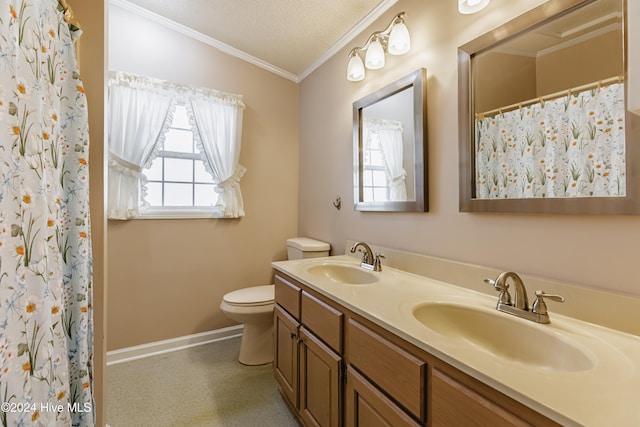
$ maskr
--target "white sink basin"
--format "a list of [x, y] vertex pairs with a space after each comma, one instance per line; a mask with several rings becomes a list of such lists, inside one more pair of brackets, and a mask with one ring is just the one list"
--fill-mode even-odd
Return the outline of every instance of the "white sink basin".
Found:
[[306, 270], [311, 274], [320, 278], [328, 279], [334, 282], [344, 284], [368, 284], [377, 282], [379, 279], [375, 273], [365, 270], [358, 266], [339, 264], [328, 264], [320, 264], [311, 266]]
[[569, 339], [557, 331], [552, 330], [549, 325], [542, 325], [504, 313], [455, 303], [425, 303], [416, 306], [413, 310], [413, 316], [423, 325], [441, 335], [451, 338], [463, 340], [499, 357], [547, 370], [571, 372], [588, 370], [594, 368], [595, 363], [589, 355]]

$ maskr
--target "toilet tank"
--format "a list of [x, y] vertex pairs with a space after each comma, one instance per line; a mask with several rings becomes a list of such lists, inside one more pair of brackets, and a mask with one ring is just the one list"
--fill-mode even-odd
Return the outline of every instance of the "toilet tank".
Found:
[[330, 248], [329, 243], [305, 237], [295, 237], [287, 240], [287, 247], [288, 259], [291, 260], [322, 257], [329, 256]]

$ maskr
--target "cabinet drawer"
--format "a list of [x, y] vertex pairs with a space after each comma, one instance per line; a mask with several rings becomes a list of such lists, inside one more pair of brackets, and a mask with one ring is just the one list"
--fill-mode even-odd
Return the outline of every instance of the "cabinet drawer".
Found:
[[301, 323], [303, 324], [317, 336], [335, 351], [342, 354], [342, 332], [344, 315], [339, 311], [333, 308], [309, 294], [303, 291], [301, 300], [302, 310], [302, 318]]
[[493, 427], [523, 427], [535, 425], [529, 420], [525, 421], [502, 407], [474, 391], [462, 383], [441, 372], [437, 369], [432, 369], [432, 391], [433, 395], [432, 426], [471, 425], [489, 425]]
[[275, 285], [275, 301], [299, 322], [300, 319], [300, 299], [301, 289], [290, 281], [288, 277], [276, 274], [274, 283]]
[[427, 363], [410, 354], [390, 341], [356, 321], [350, 320], [348, 325], [347, 346], [347, 356], [350, 364], [354, 366], [393, 399], [422, 421], [426, 420], [426, 399], [425, 392]]
[[353, 427], [389, 426], [398, 427], [418, 427], [420, 425], [375, 387], [353, 369], [348, 366], [347, 371], [346, 398], [346, 427]]

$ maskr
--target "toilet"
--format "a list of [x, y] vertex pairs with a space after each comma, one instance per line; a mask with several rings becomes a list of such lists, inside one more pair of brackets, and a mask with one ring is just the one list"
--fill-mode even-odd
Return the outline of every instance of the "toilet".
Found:
[[[275, 295], [275, 286], [272, 284], [249, 287], [233, 291], [225, 294], [220, 305], [221, 310], [231, 319], [244, 325], [238, 361], [245, 365], [261, 365], [273, 362], [273, 315]], [[324, 257], [329, 255], [330, 247], [328, 243], [305, 237], [296, 237], [287, 240], [287, 254], [289, 260]]]

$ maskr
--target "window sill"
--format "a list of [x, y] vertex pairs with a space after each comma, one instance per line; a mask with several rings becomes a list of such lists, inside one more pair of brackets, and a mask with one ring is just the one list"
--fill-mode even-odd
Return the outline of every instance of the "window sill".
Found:
[[223, 218], [216, 212], [210, 209], [186, 208], [168, 208], [156, 209], [148, 208], [140, 211], [140, 215], [134, 219], [221, 219]]

